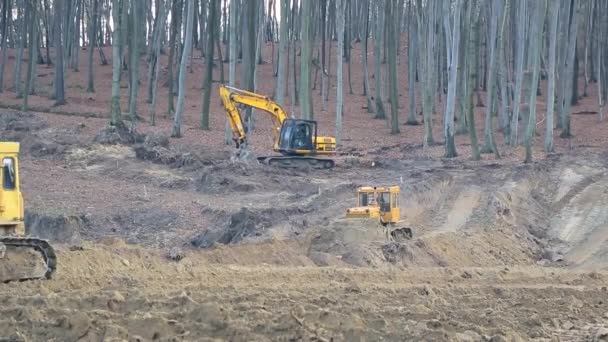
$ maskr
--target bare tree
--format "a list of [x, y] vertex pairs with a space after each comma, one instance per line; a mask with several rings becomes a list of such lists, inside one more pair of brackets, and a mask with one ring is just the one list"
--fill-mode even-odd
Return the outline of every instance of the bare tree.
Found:
[[121, 12], [122, 8], [121, 4], [121, 0], [112, 0], [112, 14], [113, 22], [112, 43], [112, 79], [111, 102], [111, 125], [116, 126], [122, 126], [122, 121], [120, 105], [120, 88], [121, 66], [121, 50], [122, 40], [120, 32], [123, 24], [121, 21]]
[[447, 39], [452, 44], [446, 44], [447, 63], [449, 76], [448, 79], [448, 90], [444, 120], [445, 154], [445, 158], [453, 158], [457, 156], [456, 148], [454, 138], [454, 115], [456, 103], [456, 87], [458, 79], [458, 70], [460, 42], [460, 19], [462, 7], [462, 0], [456, 0], [453, 19], [453, 24], [450, 23], [450, 10], [448, 2], [444, 2], [444, 11], [443, 15], [444, 21], [444, 26]]
[[336, 140], [337, 144], [341, 144], [343, 109], [343, 64], [342, 51], [344, 50], [344, 46], [345, 6], [342, 0], [337, 0], [336, 3], [337, 25], [338, 43], [338, 47], [336, 55], [337, 65], [337, 80], [336, 115]]
[[399, 127], [399, 122], [398, 118], [399, 114], [399, 95], [397, 73], [397, 48], [399, 37], [396, 32], [398, 23], [397, 0], [385, 0], [385, 12], [388, 29], [388, 44], [384, 44], [388, 46], [388, 61], [389, 67], [388, 69], [389, 87], [391, 110], [391, 115], [390, 134], [397, 134], [400, 132]]
[[382, 46], [384, 29], [384, 11], [382, 10], [386, 0], [376, 0], [374, 3], [375, 26], [374, 33], [374, 67], [375, 89], [375, 114], [376, 112], [375, 118], [380, 119], [384, 119], [386, 116], [382, 98], [383, 96], [382, 90], [383, 84], [382, 76], [381, 59]]
[[312, 52], [312, 39], [313, 41], [311, 24], [312, 8], [312, 0], [301, 0], [302, 12], [301, 33], [300, 31], [302, 41], [301, 46], [300, 69], [301, 76], [300, 85], [300, 104], [303, 119], [313, 120], [311, 88], [311, 75], [310, 71]]
[[209, 110], [211, 90], [213, 79], [213, 66], [214, 44], [216, 33], [216, 25], [217, 15], [216, 6], [217, 0], [210, 0], [209, 5], [209, 10], [207, 20], [209, 26], [208, 31], [206, 54], [206, 66], [204, 90], [202, 106], [201, 125], [200, 124], [201, 129], [209, 130]]
[[544, 145], [545, 152], [550, 153], [554, 151], [553, 136], [554, 125], [555, 91], [555, 77], [557, 34], [558, 22], [560, 5], [560, 1], [550, 1], [549, 8], [549, 43], [548, 52], [549, 56], [548, 75], [547, 94], [546, 129]]
[[525, 143], [525, 163], [532, 162], [532, 146], [536, 123], [536, 107], [537, 87], [540, 69], [540, 50], [542, 43], [543, 26], [545, 18], [546, 8], [546, 0], [539, 0], [531, 3], [532, 8], [533, 7], [530, 26], [529, 47], [528, 52], [532, 61], [531, 67], [532, 69], [532, 76], [529, 91], [529, 111]]
[[[194, 0], [188, 0], [187, 19], [185, 34], [185, 39], [183, 51], [181, 57], [181, 64], [179, 72], [179, 86], [177, 107], [174, 119], [173, 127], [171, 136], [177, 138], [182, 137], [182, 132], [181, 128], [182, 122], [182, 117], [184, 108], [185, 94], [186, 90], [185, 88], [186, 66], [192, 44], [192, 34], [194, 6]], [[213, 40], [211, 39], [209, 44], [213, 44]]]
[[62, 31], [66, 28], [62, 28], [63, 0], [54, 0], [54, 41], [56, 53], [55, 73], [54, 88], [54, 97], [56, 106], [66, 104], [65, 97], [64, 72], [64, 66], [62, 36]]
[[93, 61], [93, 54], [96, 42], [97, 30], [97, 21], [96, 19], [99, 14], [98, 9], [98, 4], [99, 0], [92, 0], [93, 4], [93, 9], [92, 9], [90, 26], [89, 33], [88, 61], [88, 73], [87, 92], [91, 93], [95, 92], [94, 84]]

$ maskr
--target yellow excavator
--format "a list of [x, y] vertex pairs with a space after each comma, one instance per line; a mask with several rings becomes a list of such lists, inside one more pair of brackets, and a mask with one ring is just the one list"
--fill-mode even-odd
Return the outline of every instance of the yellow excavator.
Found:
[[[24, 203], [20, 185], [19, 162], [19, 143], [13, 142], [0, 142], [0, 159], [1, 163], [0, 176], [0, 282], [20, 281], [38, 279], [50, 279], [56, 268], [56, 255], [54, 250], [47, 240], [25, 236], [24, 211]], [[42, 264], [32, 259], [36, 257], [33, 251], [42, 256]], [[24, 266], [27, 270], [22, 269]]]
[[336, 154], [336, 141], [334, 137], [318, 136], [317, 129], [317, 122], [312, 120], [290, 119], [281, 106], [267, 97], [251, 92], [220, 84], [219, 93], [225, 109], [237, 149], [246, 149], [247, 141], [247, 132], [238, 105], [243, 105], [258, 109], [270, 115], [273, 126], [274, 141], [273, 150], [281, 155], [259, 157], [257, 158], [261, 163], [283, 167], [299, 167], [307, 165], [316, 169], [331, 169], [336, 165], [333, 159], [316, 156], [330, 156]]
[[377, 187], [365, 186], [357, 189], [358, 206], [347, 209], [346, 218], [378, 218], [379, 222], [384, 228], [388, 240], [398, 241], [402, 241], [411, 239], [413, 235], [412, 229], [408, 227], [400, 227], [399, 224], [403, 222], [400, 218], [400, 206], [399, 208], [400, 186]]

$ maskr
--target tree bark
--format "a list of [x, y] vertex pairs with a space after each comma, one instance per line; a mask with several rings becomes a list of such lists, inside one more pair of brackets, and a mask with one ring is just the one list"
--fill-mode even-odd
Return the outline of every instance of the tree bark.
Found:
[[[187, 18], [185, 34], [185, 39], [183, 51], [181, 57], [181, 64], [179, 72], [179, 87], [177, 105], [171, 137], [180, 138], [182, 135], [181, 124], [182, 126], [182, 117], [184, 109], [185, 95], [186, 89], [185, 84], [186, 70], [186, 66], [192, 44], [192, 32], [194, 8], [194, 0], [188, 0]], [[207, 41], [213, 46], [213, 38]], [[210, 0], [213, 1], [217, 0]]]
[[552, 153], [554, 150], [553, 136], [554, 124], [555, 86], [555, 73], [557, 37], [557, 33], [559, 13], [560, 5], [559, 1], [551, 1], [549, 7], [549, 63], [547, 72], [548, 74], [547, 95], [546, 99], [547, 103], [546, 120], [546, 127], [544, 147], [546, 153]]
[[396, 134], [400, 133], [398, 115], [399, 117], [399, 95], [397, 73], [397, 49], [399, 37], [396, 31], [397, 29], [398, 20], [397, 0], [385, 0], [385, 14], [387, 19], [388, 31], [388, 44], [388, 69], [391, 111], [391, 117], [390, 134]]
[[314, 118], [312, 108], [311, 85], [311, 77], [310, 68], [311, 64], [312, 42], [311, 15], [312, 17], [312, 0], [301, 0], [302, 6], [301, 39], [300, 74], [301, 72], [300, 89], [300, 102], [302, 117], [308, 120], [313, 120]]
[[375, 13], [376, 24], [374, 32], [374, 67], [375, 89], [375, 101], [376, 107], [375, 114], [375, 119], [385, 119], [386, 117], [383, 101], [383, 94], [382, 90], [383, 84], [381, 63], [382, 59], [381, 52], [382, 54], [382, 46], [384, 30], [384, 15], [383, 6], [386, 6], [386, 0], [376, 0], [374, 9]]
[[54, 33], [55, 37], [54, 41], [56, 53], [55, 76], [54, 84], [55, 94], [54, 93], [55, 100], [54, 105], [57, 106], [62, 105], [66, 103], [65, 98], [64, 71], [63, 49], [62, 38], [62, 27], [63, 0], [54, 0], [54, 7], [55, 11], [54, 18]]
[[546, 0], [538, 0], [533, 3], [533, 13], [531, 19], [531, 28], [529, 42], [529, 48], [528, 52], [531, 56], [532, 62], [531, 66], [532, 70], [532, 79], [529, 91], [529, 111], [525, 144], [526, 148], [525, 159], [525, 163], [529, 163], [532, 162], [532, 146], [536, 123], [536, 107], [537, 87], [540, 69], [540, 50], [542, 39], [542, 30], [544, 23], [546, 8]]
[[445, 10], [443, 14], [445, 31], [447, 40], [450, 44], [446, 44], [446, 48], [448, 73], [448, 92], [446, 102], [446, 109], [444, 117], [445, 158], [453, 158], [457, 156], [456, 148], [454, 138], [455, 131], [454, 126], [454, 115], [456, 103], [456, 87], [458, 80], [458, 74], [460, 34], [460, 18], [462, 7], [462, 0], [456, 0], [454, 15], [453, 26], [450, 25], [449, 4], [444, 1], [444, 8]]
[[97, 21], [95, 18], [99, 15], [98, 10], [98, 0], [93, 0], [93, 7], [91, 15], [92, 23], [90, 24], [91, 26], [89, 33], [88, 59], [88, 73], [87, 92], [91, 93], [95, 92], [94, 84], [93, 61], [93, 54], [95, 46], [96, 41], [97, 29]]
[[576, 0], [572, 0], [572, 13], [571, 24], [569, 30], [568, 53], [564, 78], [566, 83], [563, 100], [563, 110], [561, 114], [562, 130], [560, 137], [563, 138], [567, 138], [571, 137], [570, 114], [571, 106], [571, 102], [566, 94], [572, 94], [574, 74], [574, 67], [576, 46], [578, 27], [578, 21], [580, 9], [580, 1]]
[[112, 13], [114, 25], [112, 35], [112, 79], [111, 102], [111, 126], [121, 126], [122, 122], [120, 104], [120, 87], [121, 65], [121, 47], [122, 43], [121, 34], [121, 27], [123, 24], [121, 21], [121, 12], [122, 8], [121, 4], [121, 0], [112, 0]]
[[342, 0], [336, 0], [337, 27], [338, 41], [338, 46], [336, 55], [337, 67], [337, 86], [336, 109], [336, 143], [341, 145], [342, 133], [343, 103], [343, 63], [342, 52], [344, 49], [344, 35], [345, 19], [344, 17], [345, 5]]
[[[214, 45], [216, 34], [216, 25], [217, 15], [216, 10], [217, 0], [210, 0], [207, 21], [209, 26], [208, 31], [207, 43], [205, 60], [206, 62], [204, 92], [203, 96], [201, 122], [200, 128], [204, 130], [209, 130], [209, 114], [210, 98], [213, 79], [213, 67]], [[190, 13], [187, 19], [190, 20]]]

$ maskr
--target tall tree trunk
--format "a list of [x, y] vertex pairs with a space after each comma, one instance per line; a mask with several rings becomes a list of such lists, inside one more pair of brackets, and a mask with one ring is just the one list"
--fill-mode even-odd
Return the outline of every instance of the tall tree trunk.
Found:
[[566, 94], [572, 94], [573, 81], [574, 77], [574, 68], [576, 47], [578, 28], [578, 21], [580, 9], [580, 0], [572, 0], [572, 15], [568, 38], [569, 38], [568, 45], [568, 52], [565, 73], [564, 79], [565, 78], [566, 85], [564, 93], [563, 110], [561, 114], [562, 130], [560, 137], [563, 138], [567, 138], [571, 137], [570, 117], [571, 103]]
[[532, 79], [529, 91], [529, 111], [525, 144], [526, 149], [525, 158], [525, 163], [528, 163], [532, 161], [532, 146], [536, 124], [536, 108], [537, 86], [539, 78], [540, 66], [540, 51], [542, 40], [542, 31], [544, 23], [546, 10], [546, 0], [538, 0], [533, 3], [533, 9], [532, 13], [528, 52], [531, 56], [532, 62], [531, 66], [532, 70]]
[[468, 4], [471, 6], [471, 20], [469, 28], [469, 38], [467, 54], [467, 61], [468, 77], [467, 81], [465, 114], [467, 117], [468, 128], [470, 137], [472, 156], [473, 160], [478, 160], [481, 158], [479, 149], [475, 122], [474, 103], [475, 92], [474, 91], [478, 76], [477, 71], [478, 71], [477, 67], [479, 56], [479, 51], [480, 21], [480, 1], [474, 1]]
[[386, 4], [386, 0], [377, 0], [374, 7], [376, 22], [374, 41], [374, 67], [375, 89], [375, 101], [376, 107], [375, 114], [375, 119], [385, 119], [386, 117], [383, 101], [383, 95], [382, 90], [383, 84], [381, 63], [382, 59], [381, 55], [384, 30], [384, 13], [383, 8]]
[[341, 144], [342, 134], [343, 103], [343, 64], [342, 51], [344, 50], [344, 46], [345, 10], [345, 5], [342, 0], [336, 0], [336, 6], [337, 22], [338, 46], [336, 55], [337, 67], [337, 86], [336, 109], [336, 140], [337, 144]]
[[515, 72], [515, 92], [512, 107], [512, 111], [510, 133], [511, 133], [509, 142], [512, 147], [516, 146], [518, 142], [518, 130], [520, 113], [521, 97], [521, 93], [523, 81], [523, 67], [524, 61], [525, 45], [527, 14], [527, 2], [524, 0], [518, 0], [517, 15], [518, 20], [516, 25], [517, 29], [516, 43]]
[[285, 81], [287, 52], [288, 34], [289, 22], [288, 24], [289, 12], [289, 0], [280, 0], [280, 23], [279, 46], [278, 70], [276, 90], [277, 102], [280, 105], [284, 105], [284, 98], [286, 86]]
[[[26, 21], [24, 17], [25, 0], [16, 0], [18, 27], [16, 27], [16, 37], [18, 37], [17, 44], [16, 48], [17, 48], [13, 80], [13, 85], [17, 98], [21, 98], [22, 94], [22, 89], [21, 82], [23, 51], [23, 46], [25, 42], [27, 27], [25, 24]], [[56, 9], [55, 13], [56, 19], [59, 14], [60, 15]]]
[[12, 13], [12, 0], [10, 1], [5, 1], [2, 7], [2, 26], [1, 39], [2, 59], [0, 65], [0, 93], [2, 93], [4, 86], [3, 87], [4, 79], [4, 71], [6, 63], [7, 57], [7, 43], [8, 39], [7, 38], [9, 31], [8, 32], [9, 24], [9, 13]]
[[33, 70], [35, 66], [35, 51], [37, 50], [35, 45], [37, 40], [36, 37], [38, 25], [37, 24], [37, 4], [34, 2], [28, 2], [26, 5], [30, 14], [29, 17], [29, 37], [28, 41], [29, 43], [28, 52], [29, 56], [28, 67], [27, 71], [26, 84], [25, 88], [23, 92], [23, 104], [22, 111], [29, 111], [28, 103], [29, 91], [31, 86]]
[[484, 145], [481, 151], [483, 153], [494, 153], [498, 158], [498, 152], [494, 136], [494, 129], [493, 120], [496, 98], [495, 94], [496, 86], [496, 66], [497, 62], [496, 45], [497, 37], [498, 33], [499, 21], [502, 16], [506, 15], [506, 11], [503, 7], [502, 0], [491, 0], [490, 5], [490, 30], [488, 38], [489, 42], [489, 61], [487, 93], [486, 114], [484, 134]]
[[[214, 45], [216, 34], [216, 27], [217, 13], [216, 8], [218, 0], [210, 0], [207, 21], [209, 26], [208, 31], [206, 54], [206, 66], [204, 90], [202, 106], [201, 124], [200, 125], [201, 129], [205, 130], [209, 130], [209, 111], [211, 91], [213, 79], [213, 67]], [[190, 20], [190, 13], [189, 15], [188, 20]]]
[[301, 0], [302, 5], [301, 40], [300, 73], [301, 73], [300, 88], [300, 103], [302, 116], [304, 119], [311, 120], [313, 119], [311, 88], [311, 75], [310, 71], [312, 51], [312, 39], [313, 41], [311, 24], [312, 8], [312, 0]]
[[63, 49], [62, 38], [62, 32], [65, 28], [62, 29], [62, 27], [63, 0], [54, 0], [54, 7], [55, 11], [54, 18], [54, 33], [55, 37], [54, 41], [56, 53], [55, 75], [54, 86], [54, 94], [55, 100], [54, 105], [58, 106], [66, 103], [65, 98], [64, 71]]
[[544, 147], [546, 153], [552, 153], [554, 149], [553, 137], [554, 123], [555, 87], [555, 74], [557, 35], [558, 22], [560, 5], [560, 1], [551, 1], [549, 5], [549, 56], [548, 74], [547, 95], [546, 99], [547, 103], [546, 120], [546, 129]]
[[408, 22], [409, 29], [408, 30], [408, 94], [409, 107], [408, 116], [406, 123], [408, 125], [417, 125], [419, 124], [416, 118], [416, 83], [417, 51], [419, 47], [417, 43], [417, 26], [414, 20], [410, 19]]
[[98, 0], [93, 0], [93, 7], [92, 11], [91, 16], [92, 21], [89, 33], [88, 59], [88, 73], [87, 92], [91, 93], [95, 92], [94, 84], [93, 61], [93, 54], [96, 41], [97, 29], [97, 21], [95, 18], [99, 15], [98, 8]]
[[[192, 44], [192, 34], [194, 7], [194, 0], [188, 0], [187, 19], [186, 24], [184, 48], [181, 57], [181, 64], [179, 72], [179, 81], [177, 106], [171, 136], [177, 138], [182, 137], [182, 132], [181, 128], [183, 111], [184, 111], [185, 93], [187, 90], [185, 86], [186, 66]], [[213, 39], [209, 39], [207, 42], [213, 46]], [[212, 0], [210, 1], [214, 2], [217, 0]], [[215, 14], [209, 14], [213, 16]]]
[[447, 66], [449, 75], [448, 80], [448, 91], [446, 103], [446, 109], [444, 117], [445, 158], [453, 158], [457, 156], [456, 148], [454, 138], [455, 131], [454, 126], [454, 115], [456, 103], [456, 87], [458, 79], [458, 73], [460, 34], [460, 18], [462, 7], [462, 0], [456, 0], [454, 15], [453, 26], [450, 25], [450, 10], [448, 2], [444, 2], [444, 14], [443, 12], [445, 32], [448, 44], [446, 44]]
[[[237, 29], [236, 31], [237, 23], [238, 7], [236, 1], [230, 1], [230, 20], [229, 43], [229, 85], [234, 87], [236, 84], [236, 66], [238, 57], [237, 52]], [[230, 125], [226, 116], [224, 140], [226, 145], [228, 145], [232, 143]], [[287, 20], [283, 17], [284, 13], [282, 8], [281, 17], [281, 25], [283, 25], [283, 20]], [[282, 32], [280, 39], [287, 39]], [[287, 0], [280, 0], [283, 2], [287, 2]], [[279, 72], [279, 78], [280, 76], [280, 70]]]
[[371, 91], [370, 86], [368, 67], [368, 49], [370, 13], [370, 8], [371, 4], [369, 0], [363, 0], [365, 8], [364, 14], [365, 16], [365, 34], [363, 42], [362, 61], [363, 68], [364, 86], [364, 92], [366, 97], [367, 107], [367, 113], [374, 113], [374, 104], [372, 99], [372, 95]]
[[168, 71], [168, 78], [167, 82], [168, 86], [168, 105], [167, 114], [169, 115], [173, 114], [175, 110], [174, 105], [174, 67], [173, 67], [175, 55], [177, 41], [180, 24], [179, 22], [181, 16], [182, 0], [169, 0], [173, 2], [171, 14], [171, 21], [170, 30], [171, 30], [168, 49], [169, 49], [168, 64], [167, 63]]
[[121, 27], [125, 24], [121, 22], [122, 17], [121, 12], [122, 8], [121, 4], [121, 0], [112, 0], [112, 15], [113, 19], [112, 46], [112, 78], [111, 101], [111, 126], [122, 126], [122, 122], [120, 104], [120, 87], [121, 65], [121, 46], [123, 43], [121, 37]]
[[157, 29], [155, 31], [153, 38], [153, 50], [152, 54], [154, 58], [154, 72], [153, 77], [149, 80], [152, 86], [151, 103], [150, 107], [151, 123], [152, 127], [156, 125], [156, 109], [158, 80], [159, 76], [160, 66], [161, 42], [162, 29], [166, 18], [166, 14], [170, 8], [170, 1], [167, 1], [167, 5], [157, 2], [159, 7], [156, 20]]
[[138, 117], [137, 110], [137, 102], [139, 90], [139, 85], [140, 47], [140, 40], [143, 36], [142, 27], [140, 23], [141, 17], [143, 16], [142, 5], [141, 1], [134, 1], [132, 4], [132, 14], [131, 19], [132, 29], [131, 40], [129, 48], [131, 56], [131, 63], [130, 67], [131, 77], [129, 111], [130, 120], [133, 128]]
[[398, 18], [397, 0], [385, 0], [385, 15], [387, 20], [388, 34], [388, 47], [388, 67], [389, 87], [391, 110], [391, 117], [390, 134], [397, 134], [400, 132], [399, 127], [399, 122], [398, 118], [399, 114], [399, 95], [397, 73], [397, 48], [399, 36], [396, 31], [397, 31]]

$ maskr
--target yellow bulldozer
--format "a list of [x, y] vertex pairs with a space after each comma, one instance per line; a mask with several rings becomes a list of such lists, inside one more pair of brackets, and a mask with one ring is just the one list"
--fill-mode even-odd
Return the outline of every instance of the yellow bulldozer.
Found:
[[[20, 185], [19, 162], [19, 143], [13, 142], [0, 142], [0, 159], [1, 163], [0, 174], [1, 185], [0, 190], [0, 282], [19, 281], [37, 279], [50, 279], [56, 268], [56, 253], [47, 240], [25, 236], [24, 209], [24, 203]], [[32, 259], [37, 257], [33, 252], [37, 252], [43, 258], [43, 264]]]
[[399, 205], [400, 191], [400, 186], [379, 187], [365, 186], [357, 188], [357, 196], [358, 204], [356, 207], [348, 208], [346, 212], [346, 217], [351, 219], [366, 218], [377, 218], [380, 224], [384, 227], [386, 236], [388, 240], [397, 241], [410, 240], [413, 235], [412, 229], [408, 227], [400, 227], [399, 225], [404, 222], [400, 217], [400, 209]]

